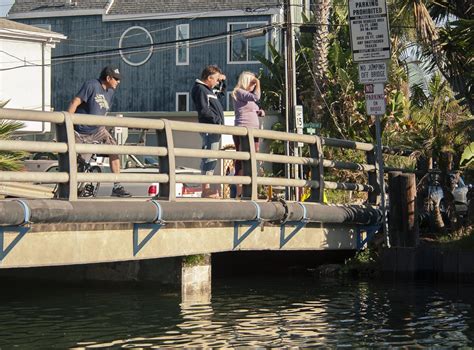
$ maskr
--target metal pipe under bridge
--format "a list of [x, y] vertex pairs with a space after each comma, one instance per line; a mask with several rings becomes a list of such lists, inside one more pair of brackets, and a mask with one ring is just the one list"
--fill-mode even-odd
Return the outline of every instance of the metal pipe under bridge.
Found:
[[[240, 250], [294, 250], [357, 249], [381, 227], [383, 213], [379, 206], [380, 198], [375, 151], [373, 144], [241, 127], [207, 125], [162, 119], [152, 120], [141, 118], [118, 118], [71, 114], [64, 112], [42, 112], [6, 109], [0, 109], [0, 119], [52, 122], [56, 127], [56, 142], [37, 142], [13, 140], [0, 140], [0, 151], [49, 152], [59, 154], [59, 173], [46, 173], [15, 171], [0, 171], [0, 183], [54, 183], [58, 185], [57, 199], [37, 199], [15, 198], [0, 200], [0, 268], [67, 265], [136, 260]], [[77, 154], [86, 152], [109, 154], [134, 154], [158, 156], [160, 174], [131, 174], [77, 173]], [[74, 124], [97, 125], [155, 130], [158, 137], [158, 146], [88, 145], [75, 143]], [[77, 198], [78, 183], [87, 181], [106, 182], [160, 182], [159, 194], [153, 199], [145, 198], [117, 199]], [[176, 157], [210, 157], [218, 159], [241, 160], [243, 164], [243, 176], [175, 174]], [[241, 136], [243, 152], [216, 151], [175, 147], [175, 131], [194, 133], [207, 132]], [[178, 182], [222, 184], [242, 184], [243, 200], [184, 199], [176, 197], [176, 186]], [[304, 143], [309, 149], [309, 156], [301, 157], [255, 152], [253, 141], [257, 138], [293, 143]], [[297, 187], [307, 187], [312, 190], [307, 202], [299, 202], [286, 200], [264, 201], [258, 199], [258, 186], [284, 186], [288, 191]], [[258, 170], [258, 162], [278, 163], [303, 165], [311, 170], [307, 178], [264, 176]], [[367, 192], [366, 205], [329, 205], [323, 203], [323, 189], [335, 189]], [[324, 147], [353, 149], [366, 153], [366, 163], [356, 163], [343, 160], [324, 159]], [[360, 172], [366, 177], [366, 183], [333, 182], [325, 179], [325, 168]]]

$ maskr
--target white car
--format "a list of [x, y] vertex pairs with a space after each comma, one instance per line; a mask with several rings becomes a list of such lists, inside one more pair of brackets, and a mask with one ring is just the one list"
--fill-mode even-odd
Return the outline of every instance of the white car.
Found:
[[[127, 155], [128, 160], [125, 163], [125, 168], [121, 170], [121, 173], [128, 173], [159, 174], [158, 160], [150, 156], [143, 156]], [[122, 184], [127, 191], [134, 197], [152, 197], [159, 193], [159, 183], [150, 183], [128, 182]], [[202, 190], [200, 184], [176, 183], [176, 197], [201, 197]], [[113, 183], [100, 183], [96, 196], [99, 197], [108, 197], [112, 194]], [[109, 173], [111, 172], [107, 157], [98, 157], [96, 162], [90, 164], [100, 168], [102, 172]], [[176, 174], [195, 174], [199, 175], [202, 172], [198, 169], [183, 167], [176, 167]], [[57, 161], [50, 161], [49, 165], [43, 170], [49, 172], [58, 172], [58, 165]], [[30, 164], [30, 168], [36, 168]]]
[[[126, 163], [126, 167], [120, 171], [123, 173], [159, 174], [158, 161], [153, 158], [148, 156], [144, 157], [129, 155], [129, 159]], [[152, 197], [159, 193], [159, 183], [142, 183], [132, 182], [130, 183], [123, 183], [124, 188], [134, 197]], [[188, 184], [176, 183], [176, 197], [201, 197], [202, 192], [200, 184]], [[112, 191], [113, 183], [101, 183], [96, 197], [110, 196]], [[200, 170], [186, 167], [176, 167], [176, 174], [201, 174]], [[102, 165], [103, 171], [110, 172], [110, 169], [107, 163], [107, 166]]]

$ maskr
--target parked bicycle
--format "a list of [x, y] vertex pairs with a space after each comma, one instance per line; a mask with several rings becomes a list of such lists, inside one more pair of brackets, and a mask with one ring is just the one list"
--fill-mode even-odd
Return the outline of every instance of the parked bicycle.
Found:
[[[98, 154], [92, 154], [85, 159], [79, 154], [77, 158], [78, 170], [76, 171], [83, 173], [101, 173], [102, 171], [100, 167], [94, 164], [97, 160]], [[100, 186], [100, 182], [82, 182], [78, 184], [78, 194], [77, 192], [78, 197], [96, 197]]]
[[[101, 167], [96, 164], [99, 155], [94, 153], [93, 154], [77, 155], [77, 173], [101, 173], [102, 171]], [[77, 189], [77, 197], [96, 197], [100, 186], [100, 182], [79, 182]], [[57, 162], [45, 170], [48, 172], [59, 172], [59, 167]], [[57, 197], [58, 191], [58, 185], [55, 185], [53, 192], [55, 197]]]

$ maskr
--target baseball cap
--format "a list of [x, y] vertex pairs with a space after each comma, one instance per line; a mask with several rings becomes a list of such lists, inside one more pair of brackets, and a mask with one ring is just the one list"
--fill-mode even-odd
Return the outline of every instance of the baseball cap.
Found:
[[121, 80], [122, 78], [119, 68], [114, 66], [107, 66], [105, 67], [104, 67], [100, 75], [101, 80], [102, 79], [104, 79], [108, 76], [110, 76], [117, 80]]

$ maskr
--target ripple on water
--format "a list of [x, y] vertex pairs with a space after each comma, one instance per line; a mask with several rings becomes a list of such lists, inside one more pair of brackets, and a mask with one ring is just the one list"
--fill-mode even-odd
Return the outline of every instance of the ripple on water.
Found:
[[340, 284], [325, 284], [324, 280], [310, 281], [294, 286], [283, 280], [276, 286], [257, 282], [248, 289], [249, 281], [245, 284], [229, 281], [225, 287], [214, 284], [212, 302], [197, 304], [180, 303], [176, 296], [164, 295], [146, 290], [103, 290], [90, 292], [76, 291], [61, 292], [56, 290], [53, 298], [48, 295], [9, 297], [0, 305], [0, 347], [44, 348], [53, 345], [58, 348], [95, 349], [116, 348], [155, 348], [171, 346], [228, 348], [233, 347], [433, 347], [467, 347], [473, 345], [474, 325], [472, 310], [473, 296], [472, 289], [457, 288], [453, 296], [451, 290], [446, 292], [432, 285], [409, 284], [389, 284], [346, 281]]

